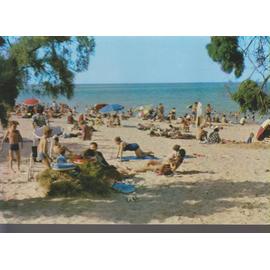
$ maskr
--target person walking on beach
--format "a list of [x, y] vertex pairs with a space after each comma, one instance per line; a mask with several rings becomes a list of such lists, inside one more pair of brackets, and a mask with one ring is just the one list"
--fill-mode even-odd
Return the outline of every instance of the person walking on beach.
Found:
[[116, 137], [115, 139], [115, 143], [118, 145], [118, 149], [116, 158], [120, 158], [120, 161], [122, 161], [123, 152], [128, 151], [134, 151], [136, 156], [139, 158], [143, 158], [144, 157], [153, 155], [153, 153], [152, 151], [146, 152], [143, 151], [137, 143], [127, 143], [123, 141], [122, 140], [120, 137]]
[[10, 124], [10, 126], [8, 130], [3, 139], [3, 141], [0, 150], [2, 150], [3, 144], [6, 141], [8, 141], [10, 147], [9, 148], [9, 166], [10, 172], [15, 172], [15, 170], [13, 168], [13, 162], [14, 158], [13, 154], [15, 153], [17, 162], [17, 167], [19, 172], [20, 171], [20, 167], [21, 157], [19, 143], [21, 143], [21, 148], [23, 148], [23, 140], [19, 130], [17, 130], [18, 122], [16, 121], [11, 121]]

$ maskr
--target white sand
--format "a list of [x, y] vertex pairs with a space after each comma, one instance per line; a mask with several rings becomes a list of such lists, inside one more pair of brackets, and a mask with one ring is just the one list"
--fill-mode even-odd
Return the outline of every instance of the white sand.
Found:
[[[27, 169], [31, 148], [31, 121], [26, 119], [19, 119], [21, 132], [27, 142], [23, 150], [22, 173], [8, 174], [7, 153], [7, 145], [0, 155], [0, 223], [120, 223], [149, 223], [186, 224], [196, 223], [211, 224], [270, 224], [270, 181], [269, 161], [270, 157], [270, 146], [266, 144], [238, 145], [234, 144], [218, 145], [204, 145], [195, 140], [175, 140], [159, 137], [150, 137], [147, 131], [140, 131], [135, 128], [138, 119], [123, 121], [123, 127], [119, 128], [98, 127], [98, 132], [94, 133], [93, 140], [99, 144], [99, 149], [103, 152], [109, 163], [116, 164], [114, 157], [116, 153], [116, 147], [113, 142], [114, 136], [121, 136], [125, 141], [138, 143], [143, 150], [152, 150], [158, 157], [162, 158], [169, 154], [173, 145], [177, 143], [186, 149], [188, 157], [179, 169], [177, 175], [172, 177], [160, 176], [150, 172], [138, 174], [132, 181], [136, 184], [138, 201], [128, 203], [126, 195], [114, 193], [109, 198], [73, 198], [49, 199], [44, 197], [44, 192], [35, 180], [27, 181]], [[249, 125], [243, 126], [235, 125], [226, 127], [220, 132], [222, 138], [245, 141], [251, 131], [256, 133], [258, 125]], [[78, 138], [60, 140], [75, 152], [81, 152], [90, 142], [83, 142]], [[134, 168], [142, 166], [147, 161], [129, 161], [122, 164]], [[66, 126], [65, 119], [53, 121], [52, 125], [61, 125]], [[35, 173], [43, 169], [43, 165], [39, 164], [34, 167]], [[204, 157], [192, 157], [194, 153], [205, 155]]]

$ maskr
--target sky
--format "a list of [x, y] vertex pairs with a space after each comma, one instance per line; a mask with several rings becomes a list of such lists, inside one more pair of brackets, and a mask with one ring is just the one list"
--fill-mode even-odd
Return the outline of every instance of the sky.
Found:
[[[76, 75], [75, 83], [162, 83], [185, 82], [218, 82], [237, 81], [233, 74], [227, 74], [222, 71], [217, 63], [213, 62], [207, 53], [206, 46], [210, 41], [210, 37], [126, 37], [99, 37], [95, 37], [96, 44], [95, 53], [90, 58], [90, 63], [88, 71]], [[247, 68], [241, 78], [248, 76], [251, 69]]]

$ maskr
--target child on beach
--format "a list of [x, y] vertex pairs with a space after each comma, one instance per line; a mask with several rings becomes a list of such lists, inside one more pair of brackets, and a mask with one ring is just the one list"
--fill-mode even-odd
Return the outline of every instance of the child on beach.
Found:
[[44, 134], [40, 140], [38, 147], [38, 160], [43, 162], [47, 168], [50, 168], [50, 162], [53, 160], [49, 157], [48, 152], [48, 139], [51, 135], [51, 129], [47, 128], [44, 130]]
[[120, 162], [122, 160], [123, 152], [128, 151], [134, 151], [136, 156], [139, 158], [142, 158], [148, 156], [153, 155], [153, 153], [152, 151], [146, 152], [143, 151], [137, 143], [127, 143], [123, 141], [122, 140], [120, 137], [116, 137], [115, 139], [115, 143], [118, 145], [118, 149], [116, 158], [120, 158]]
[[251, 132], [246, 142], [248, 144], [252, 143], [252, 141], [254, 137], [254, 133], [252, 132]]
[[65, 156], [66, 149], [63, 147], [62, 146], [59, 150], [59, 154], [56, 159], [56, 163], [59, 164], [67, 163], [67, 160]]
[[51, 156], [54, 156], [59, 154], [61, 149], [66, 149], [64, 150], [70, 153], [68, 154], [72, 154], [72, 150], [71, 152], [67, 147], [61, 145], [59, 141], [59, 137], [57, 136], [56, 135], [53, 139], [53, 142], [51, 150]]
[[3, 143], [6, 141], [8, 141], [10, 147], [9, 148], [9, 167], [10, 171], [15, 172], [13, 168], [13, 162], [14, 158], [13, 153], [15, 153], [17, 162], [18, 171], [20, 171], [20, 163], [21, 159], [19, 143], [21, 143], [21, 148], [23, 148], [23, 139], [18, 129], [17, 131], [18, 122], [16, 121], [11, 121], [10, 124], [9, 128], [3, 139], [2, 144], [0, 150], [2, 150]]

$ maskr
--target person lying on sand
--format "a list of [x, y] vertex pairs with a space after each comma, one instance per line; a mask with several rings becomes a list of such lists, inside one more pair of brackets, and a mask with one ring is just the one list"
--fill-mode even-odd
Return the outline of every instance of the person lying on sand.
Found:
[[173, 127], [169, 129], [154, 128], [150, 131], [149, 135], [152, 137], [158, 137], [162, 136], [167, 138], [176, 139], [194, 139], [195, 137], [194, 135], [188, 134], [182, 134], [180, 130], [175, 128], [176, 127]]
[[18, 171], [20, 171], [20, 163], [21, 159], [19, 143], [21, 143], [21, 148], [23, 148], [23, 140], [19, 130], [17, 130], [17, 127], [19, 123], [16, 121], [11, 121], [9, 125], [9, 128], [6, 133], [3, 139], [0, 149], [1, 152], [3, 145], [4, 141], [8, 141], [9, 145], [9, 168], [11, 172], [15, 172], [13, 168], [13, 162], [14, 158], [13, 154], [15, 153], [17, 162]]
[[139, 130], [144, 130], [145, 131], [146, 130], [150, 130], [153, 126], [153, 124], [144, 124], [138, 123], [137, 128]]
[[187, 152], [183, 149], [181, 149], [180, 145], [175, 145], [173, 148], [173, 153], [170, 155], [163, 161], [152, 160], [148, 162], [147, 163], [143, 168], [135, 170], [136, 173], [140, 172], [144, 172], [151, 171], [158, 173], [160, 175], [170, 175], [174, 173], [179, 167], [182, 163]]
[[153, 153], [152, 151], [146, 152], [143, 151], [137, 143], [129, 143], [122, 141], [123, 140], [119, 137], [116, 137], [115, 140], [116, 145], [117, 143], [118, 149], [116, 158], [120, 158], [120, 162], [122, 160], [123, 152], [128, 151], [134, 151], [136, 156], [139, 158], [143, 158], [144, 157], [153, 155]]

